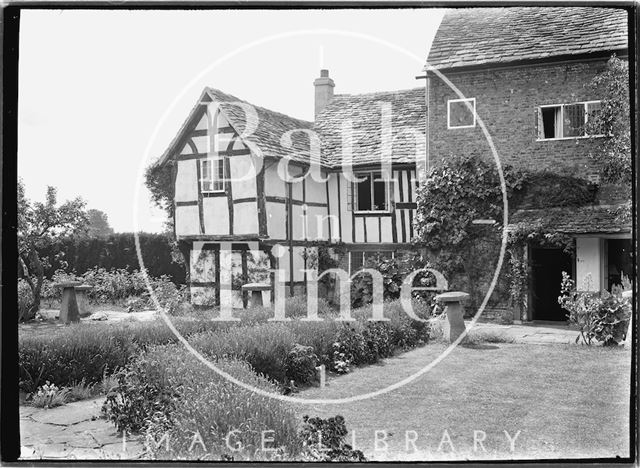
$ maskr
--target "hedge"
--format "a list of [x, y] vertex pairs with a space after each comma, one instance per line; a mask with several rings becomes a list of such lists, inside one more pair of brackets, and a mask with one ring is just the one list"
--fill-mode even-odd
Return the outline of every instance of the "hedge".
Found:
[[[133, 233], [119, 233], [100, 238], [85, 238], [69, 237], [60, 239], [45, 247], [40, 252], [41, 256], [46, 259], [48, 264], [45, 270], [45, 276], [51, 278], [58, 269], [83, 273], [95, 267], [103, 268], [107, 270], [116, 269], [125, 269], [131, 271], [140, 269], [135, 243], [135, 237]], [[139, 233], [140, 246], [145, 266], [150, 276], [157, 277], [164, 275], [169, 275], [175, 284], [184, 284], [186, 276], [185, 266], [175, 259], [181, 259], [179, 254], [174, 258], [171, 241], [166, 235], [155, 233]]]

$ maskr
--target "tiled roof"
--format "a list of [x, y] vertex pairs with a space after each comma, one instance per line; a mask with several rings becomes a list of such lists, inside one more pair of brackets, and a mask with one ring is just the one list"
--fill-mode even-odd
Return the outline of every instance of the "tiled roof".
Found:
[[[424, 87], [407, 90], [356, 95], [335, 95], [331, 101], [317, 117], [313, 128], [321, 138], [322, 157], [326, 164], [336, 167], [340, 165], [343, 157], [343, 125], [351, 123], [353, 130], [352, 136], [353, 164], [370, 164], [380, 161], [384, 154], [383, 139], [387, 144], [392, 141], [390, 157], [393, 162], [416, 162], [416, 152], [424, 156], [425, 141], [426, 109]], [[389, 111], [391, 118], [391, 135], [383, 132], [382, 118], [386, 113], [385, 106]]]
[[519, 223], [549, 225], [560, 232], [568, 234], [625, 233], [631, 232], [631, 222], [627, 219], [621, 206], [613, 206], [591, 205], [592, 206], [555, 208], [534, 210], [518, 210], [510, 216], [509, 228], [513, 230]]
[[[248, 128], [254, 130], [244, 138], [249, 142], [255, 144], [259, 149], [264, 157], [284, 157], [303, 162], [309, 162], [309, 138], [301, 132], [296, 132], [291, 135], [291, 149], [281, 145], [281, 138], [286, 132], [297, 129], [311, 129], [313, 125], [311, 122], [293, 118], [284, 114], [251, 104], [214, 88], [207, 88], [208, 94], [219, 104], [222, 111], [236, 131], [241, 135]], [[256, 110], [256, 114], [245, 112], [245, 104]]]
[[584, 54], [627, 50], [628, 45], [627, 30], [627, 12], [623, 9], [584, 7], [507, 7], [503, 8], [463, 8], [447, 11], [433, 41], [427, 60], [430, 65], [438, 69], [445, 69], [488, 64], [500, 64], [517, 61], [544, 59], [556, 56]]
[[[309, 137], [301, 132], [292, 133], [292, 148], [286, 148], [281, 143], [282, 134], [295, 129], [315, 130], [321, 140], [321, 162], [324, 167], [340, 167], [343, 155], [343, 124], [350, 122], [353, 129], [352, 136], [353, 164], [372, 164], [381, 160], [383, 152], [383, 138], [389, 138], [382, 131], [383, 107], [387, 106], [391, 120], [391, 161], [396, 162], [416, 162], [416, 152], [424, 156], [426, 113], [424, 88], [356, 95], [335, 95], [332, 100], [318, 116], [315, 123], [293, 118], [281, 113], [251, 104], [214, 88], [206, 88], [201, 99], [208, 100], [207, 96], [219, 103], [222, 111], [237, 132], [241, 135], [247, 127], [253, 130], [244, 139], [259, 149], [264, 157], [288, 158], [305, 163], [309, 161]], [[177, 149], [180, 135], [186, 132], [190, 122], [195, 122], [195, 108], [158, 164], [163, 164]], [[256, 109], [256, 114], [245, 112], [244, 103]]]

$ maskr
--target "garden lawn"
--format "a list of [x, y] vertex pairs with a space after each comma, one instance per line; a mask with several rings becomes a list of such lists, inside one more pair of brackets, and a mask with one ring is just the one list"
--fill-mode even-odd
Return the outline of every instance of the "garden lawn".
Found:
[[[350, 433], [348, 438], [372, 460], [405, 460], [577, 458], [629, 457], [630, 350], [626, 349], [562, 345], [494, 344], [471, 347], [458, 347], [428, 373], [399, 389], [377, 397], [351, 403], [324, 405], [300, 405], [297, 414], [326, 417], [339, 414], [345, 417]], [[311, 388], [298, 394], [303, 398], [342, 398], [376, 390], [401, 380], [428, 364], [446, 348], [441, 344], [432, 344], [383, 361], [376, 365], [357, 368], [345, 376], [329, 378], [325, 388]], [[474, 431], [484, 431], [484, 452], [478, 443], [474, 449]], [[505, 430], [513, 439], [520, 430], [512, 454]], [[386, 436], [387, 450], [382, 440], [375, 451], [375, 431], [381, 440]], [[415, 449], [410, 441], [407, 449], [407, 438], [415, 440]], [[477, 439], [483, 439], [483, 433], [477, 432]]]

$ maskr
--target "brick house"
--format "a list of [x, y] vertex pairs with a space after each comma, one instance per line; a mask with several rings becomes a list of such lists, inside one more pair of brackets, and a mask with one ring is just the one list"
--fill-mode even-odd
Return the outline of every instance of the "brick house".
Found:
[[[545, 170], [576, 175], [597, 182], [599, 170], [588, 156], [589, 151], [599, 140], [587, 136], [581, 128], [590, 114], [598, 110], [600, 102], [588, 85], [594, 76], [603, 70], [610, 56], [627, 57], [627, 11], [605, 8], [525, 7], [521, 8], [482, 8], [452, 10], [445, 15], [428, 55], [427, 85], [429, 98], [429, 157], [434, 162], [462, 150], [492, 157], [487, 141], [469, 108], [474, 108], [490, 134], [502, 163], [535, 171]], [[621, 280], [621, 272], [631, 277], [631, 224], [618, 220], [617, 207], [629, 195], [618, 187], [600, 186], [596, 204], [582, 207], [522, 210], [510, 214], [510, 223], [544, 221], [552, 223], [558, 231], [576, 238], [575, 259], [557, 249], [543, 249], [530, 245], [527, 254], [531, 271], [529, 281], [529, 303], [522, 319], [563, 320], [564, 314], [557, 303], [562, 269], [571, 272], [579, 287], [583, 287], [586, 276], [590, 274], [592, 290], [609, 289]], [[432, 69], [444, 74], [464, 96], [463, 100]]]
[[[174, 192], [174, 222], [176, 238], [189, 260], [192, 300], [200, 304], [214, 304], [233, 299], [233, 284], [248, 280], [247, 258], [281, 271], [288, 295], [301, 293], [319, 245], [342, 247], [341, 266], [351, 274], [358, 270], [370, 255], [394, 256], [412, 250], [415, 193], [421, 166], [462, 150], [487, 152], [486, 141], [466, 103], [429, 70], [424, 85], [415, 89], [357, 95], [334, 94], [335, 84], [325, 69], [315, 81], [315, 122], [306, 122], [248, 103], [214, 88], [205, 89], [173, 141], [156, 164], [171, 167]], [[458, 9], [447, 13], [433, 43], [427, 62], [454, 82], [485, 123], [503, 162], [533, 168], [565, 166], [593, 178], [597, 173], [587, 159], [585, 148], [592, 141], [561, 124], [564, 113], [574, 119], [596, 110], [598, 97], [589, 95], [584, 85], [602, 68], [612, 53], [626, 54], [626, 13], [620, 10], [587, 8]], [[578, 212], [559, 215], [577, 238], [577, 260], [572, 268], [578, 279], [598, 264], [598, 289], [606, 283], [606, 268], [630, 248], [630, 227], [609, 219], [604, 204], [588, 208], [601, 219], [596, 226]], [[530, 249], [531, 262], [544, 270], [566, 268], [567, 259], [557, 252], [540, 252]], [[554, 285], [547, 285], [543, 295], [540, 280], [532, 281], [532, 294], [550, 305]], [[537, 302], [533, 301], [533, 313], [523, 319], [557, 318], [539, 316]], [[533, 217], [541, 213], [529, 212], [515, 215]], [[283, 175], [306, 176], [287, 180]]]

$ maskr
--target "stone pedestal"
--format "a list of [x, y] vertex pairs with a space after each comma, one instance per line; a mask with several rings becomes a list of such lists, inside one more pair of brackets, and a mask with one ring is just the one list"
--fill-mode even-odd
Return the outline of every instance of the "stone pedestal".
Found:
[[62, 299], [59, 317], [60, 321], [66, 324], [80, 321], [79, 310], [75, 291], [75, 287], [82, 284], [79, 282], [66, 282], [64, 283], [57, 283], [53, 285], [56, 287], [62, 288]]
[[260, 283], [250, 283], [242, 286], [242, 291], [251, 293], [250, 294], [249, 300], [246, 308], [250, 308], [258, 306], [263, 306], [265, 302], [263, 299], [263, 294], [270, 292], [271, 288], [270, 284]]
[[465, 325], [463, 317], [464, 313], [464, 309], [461, 303], [469, 297], [468, 293], [453, 291], [440, 294], [435, 297], [435, 300], [444, 304], [447, 317], [444, 327], [444, 336], [450, 343], [455, 341], [465, 330]]
[[91, 309], [88, 296], [89, 291], [93, 289], [93, 286], [87, 285], [81, 285], [76, 287], [75, 288], [76, 297], [79, 311], [80, 317], [85, 317], [91, 314]]

